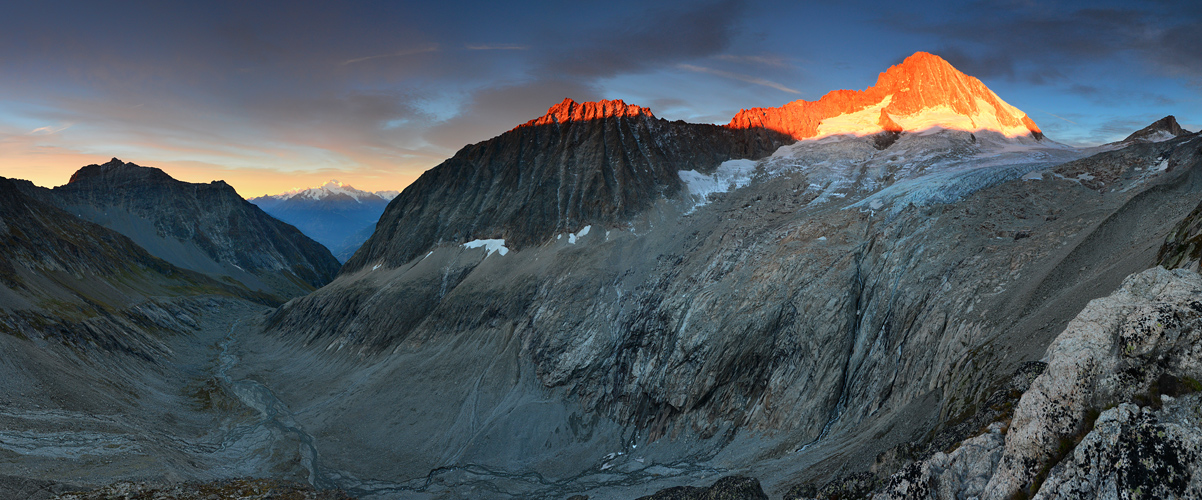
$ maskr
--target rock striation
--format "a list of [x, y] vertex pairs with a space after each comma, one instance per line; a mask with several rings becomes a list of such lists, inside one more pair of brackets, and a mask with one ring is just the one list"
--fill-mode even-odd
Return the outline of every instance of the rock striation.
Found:
[[83, 167], [73, 175], [67, 184], [50, 190], [27, 185], [26, 193], [72, 214], [124, 234], [152, 254], [177, 266], [217, 277], [230, 277], [252, 290], [269, 293], [285, 299], [305, 293], [328, 282], [338, 272], [339, 264], [326, 248], [308, 238], [294, 227], [276, 220], [241, 198], [233, 188], [222, 181], [200, 184], [177, 181], [161, 170], [123, 162], [115, 158], [108, 163]]
[[973, 132], [990, 131], [1009, 137], [1029, 136], [1040, 140], [1043, 136], [1041, 130], [1026, 114], [1002, 100], [979, 80], [962, 73], [938, 56], [919, 51], [880, 75], [876, 84], [862, 91], [842, 90], [830, 92], [817, 101], [798, 100], [777, 108], [753, 108], [740, 111], [728, 125], [735, 129], [758, 128], [780, 132], [799, 140], [842, 134], [865, 135], [925, 130], [936, 127]]

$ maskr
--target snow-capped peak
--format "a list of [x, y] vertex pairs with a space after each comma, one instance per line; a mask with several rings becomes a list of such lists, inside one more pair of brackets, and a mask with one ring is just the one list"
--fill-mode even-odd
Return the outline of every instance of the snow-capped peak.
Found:
[[288, 200], [319, 200], [334, 196], [343, 195], [361, 202], [375, 198], [381, 198], [385, 200], [390, 200], [396, 197], [399, 193], [398, 191], [388, 190], [372, 192], [356, 189], [349, 184], [345, 184], [336, 179], [332, 179], [320, 186], [308, 188], [297, 188], [275, 195], [268, 195], [261, 198], [269, 198], [281, 201]]
[[862, 91], [840, 90], [830, 92], [817, 101], [798, 100], [777, 108], [756, 108], [740, 111], [728, 125], [735, 129], [762, 128], [787, 134], [797, 140], [816, 139], [837, 135], [867, 136], [887, 132], [917, 132], [935, 129], [957, 130], [970, 132], [991, 131], [1009, 138], [1032, 137], [1037, 140], [1043, 137], [1039, 127], [1023, 112], [1004, 101], [980, 81], [957, 70], [944, 60], [932, 54], [919, 52], [881, 74], [876, 85]]

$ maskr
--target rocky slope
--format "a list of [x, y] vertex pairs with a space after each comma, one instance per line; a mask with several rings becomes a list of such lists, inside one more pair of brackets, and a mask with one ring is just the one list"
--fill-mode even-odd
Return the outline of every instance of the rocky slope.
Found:
[[296, 227], [306, 235], [325, 246], [341, 261], [345, 261], [369, 238], [386, 206], [398, 193], [394, 191], [366, 192], [333, 180], [317, 188], [300, 189], [281, 194], [251, 198], [247, 200], [272, 216]]
[[[901, 134], [885, 148], [871, 135], [800, 141], [758, 161], [727, 161], [708, 171], [678, 172], [683, 188], [615, 221], [610, 212], [528, 232], [468, 233], [439, 242], [421, 232], [450, 219], [394, 217], [401, 204], [441, 207], [463, 185], [497, 190], [491, 198], [470, 197], [474, 208], [502, 199], [500, 185], [433, 171], [391, 205], [380, 230], [332, 284], [280, 308], [271, 319], [270, 332], [296, 343], [266, 370], [283, 397], [307, 409], [305, 423], [327, 439], [326, 462], [359, 495], [404, 491], [455, 495], [486, 482], [495, 496], [591, 494], [637, 496], [675, 476], [677, 483], [728, 471], [756, 474], [774, 496], [793, 485], [873, 466], [880, 451], [923, 439], [973, 415], [1000, 382], [1034, 359], [1090, 299], [1116, 289], [1125, 277], [1154, 265], [1164, 236], [1202, 200], [1202, 138], [1191, 136], [1100, 152], [1069, 149], [1028, 135], [945, 129]], [[354, 433], [356, 421], [383, 422], [412, 434]], [[286, 360], [321, 367], [322, 378], [287, 368]], [[647, 120], [644, 111], [623, 106], [616, 121]], [[393, 465], [387, 468], [354, 460], [363, 450]], [[522, 229], [523, 217], [489, 214]], [[884, 478], [905, 460], [875, 469]], [[495, 238], [498, 242], [461, 245], [473, 238]], [[588, 168], [566, 162], [566, 172]]]
[[302, 466], [264, 458], [287, 451], [253, 430], [258, 426], [221, 383], [218, 340], [230, 333], [238, 318], [259, 313], [277, 298], [175, 266], [148, 253], [123, 234], [79, 218], [24, 194], [35, 188], [27, 182], [0, 178], [0, 361], [0, 498], [41, 498], [119, 479], [198, 480], [249, 474], [305, 478], [294, 470]]
[[622, 224], [664, 198], [680, 193], [679, 169], [710, 171], [720, 163], [733, 158], [759, 158], [772, 152], [787, 139], [778, 134], [753, 129], [741, 130], [656, 119], [649, 110], [617, 101], [579, 103], [566, 99], [544, 115], [495, 138], [463, 148], [451, 158], [428, 171], [390, 203], [372, 236], [344, 266], [347, 273], [381, 262], [391, 266], [403, 264], [440, 243], [457, 244], [478, 239], [503, 239], [510, 248], [522, 248], [542, 242], [558, 233], [577, 231], [588, 224]]
[[962, 73], [936, 55], [919, 51], [880, 75], [875, 85], [863, 91], [840, 90], [831, 92], [814, 102], [798, 100], [777, 108], [754, 108], [740, 111], [729, 123], [730, 128], [759, 128], [781, 132], [799, 140], [843, 134], [864, 136], [884, 133], [913, 132], [936, 127], [972, 132], [989, 129], [1009, 137], [1027, 136], [1042, 139], [1042, 131], [1026, 114], [1003, 101], [979, 80]]
[[159, 169], [144, 167], [114, 159], [106, 164], [86, 166], [75, 173], [67, 184], [51, 190], [24, 185], [28, 194], [72, 214], [124, 234], [150, 253], [179, 267], [196, 271], [221, 279], [232, 279], [254, 290], [269, 293], [285, 299], [305, 293], [328, 282], [337, 272], [339, 265], [329, 251], [290, 226], [280, 222], [244, 200], [228, 185], [221, 181], [201, 185], [177, 181]]
[[0, 332], [27, 338], [49, 337], [68, 344], [89, 345], [151, 358], [158, 352], [151, 334], [155, 330], [187, 330], [191, 323], [186, 314], [173, 312], [175, 307], [154, 297], [213, 294], [269, 302], [269, 296], [208, 278], [202, 274], [181, 269], [151, 255], [128, 238], [104, 227], [88, 222], [27, 196], [23, 192], [32, 186], [27, 182], [0, 178], [0, 274]]

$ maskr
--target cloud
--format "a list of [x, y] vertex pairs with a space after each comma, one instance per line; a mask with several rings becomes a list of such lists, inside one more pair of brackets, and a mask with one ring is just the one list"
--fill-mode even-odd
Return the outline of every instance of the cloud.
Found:
[[716, 59], [728, 62], [763, 66], [777, 68], [790, 68], [794, 67], [789, 58], [777, 55], [741, 55], [722, 54], [713, 56]]
[[1048, 115], [1074, 125], [1078, 125], [1078, 123], [1074, 121], [1069, 119], [1047, 111], [1038, 110]]
[[340, 64], [347, 65], [376, 59], [402, 57], [417, 54], [435, 52], [439, 50], [438, 44], [427, 44], [421, 47], [403, 50], [388, 54], [377, 55], [355, 58], [344, 61]]
[[900, 31], [934, 36], [939, 41], [936, 52], [960, 69], [982, 78], [1004, 78], [1042, 85], [1063, 82], [1066, 78], [1066, 69], [1094, 63], [1121, 64], [1120, 57], [1129, 56], [1132, 63], [1150, 66], [1160, 73], [1202, 80], [1202, 51], [1198, 51], [1194, 40], [1202, 28], [1196, 3], [1174, 1], [1125, 3], [1108, 6], [1105, 2], [1091, 3], [1084, 7], [1050, 8], [1043, 4], [1002, 0], [978, 0], [934, 19], [918, 19], [912, 15], [884, 16], [879, 22]]
[[799, 91], [786, 87], [781, 84], [764, 79], [747, 75], [705, 67], [696, 66], [682, 63], [677, 65], [676, 67], [683, 70], [714, 75], [737, 80], [768, 87], [792, 94], [799, 94]]
[[549, 107], [568, 97], [581, 102], [601, 99], [600, 93], [593, 85], [574, 80], [558, 79], [544, 79], [515, 84], [486, 87], [475, 91], [466, 97], [464, 106], [456, 116], [430, 127], [423, 137], [432, 144], [444, 148], [451, 153], [466, 145], [494, 137], [520, 124], [543, 115]]
[[528, 50], [530, 47], [526, 45], [514, 44], [468, 44], [463, 47], [468, 50]]
[[643, 16], [625, 16], [614, 23], [576, 33], [548, 33], [562, 48], [548, 54], [537, 74], [559, 77], [604, 78], [626, 73], [646, 72], [683, 61], [707, 57], [725, 51], [737, 33], [737, 24], [743, 10], [742, 2], [725, 0], [701, 5], [685, 10], [654, 10]]

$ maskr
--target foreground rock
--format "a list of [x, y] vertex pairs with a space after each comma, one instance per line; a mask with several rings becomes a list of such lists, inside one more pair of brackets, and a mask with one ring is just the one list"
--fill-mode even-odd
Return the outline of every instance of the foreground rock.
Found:
[[56, 500], [246, 500], [256, 499], [305, 500], [349, 500], [353, 498], [340, 491], [319, 491], [307, 485], [292, 482], [266, 479], [238, 479], [217, 481], [208, 483], [188, 483], [166, 486], [159, 486], [143, 483], [120, 482], [93, 491], [65, 493], [52, 498]]
[[1202, 431], [1198, 426], [1198, 395], [1180, 396], [1202, 389], [1202, 305], [1202, 276], [1182, 269], [1169, 271], [1159, 267], [1130, 276], [1114, 294], [1092, 301], [1047, 348], [1048, 367], [1021, 398], [1011, 426], [995, 423], [987, 434], [967, 440], [957, 449], [908, 467], [892, 477], [886, 490], [875, 498], [1010, 498], [1014, 495], [1036, 495], [1041, 498], [1195, 498], [1202, 493], [1202, 463]]
[[652, 495], [641, 497], [637, 500], [767, 500], [768, 496], [764, 492], [758, 480], [750, 477], [736, 476], [730, 476], [719, 480], [709, 487], [698, 487], [680, 486], [662, 490]]

